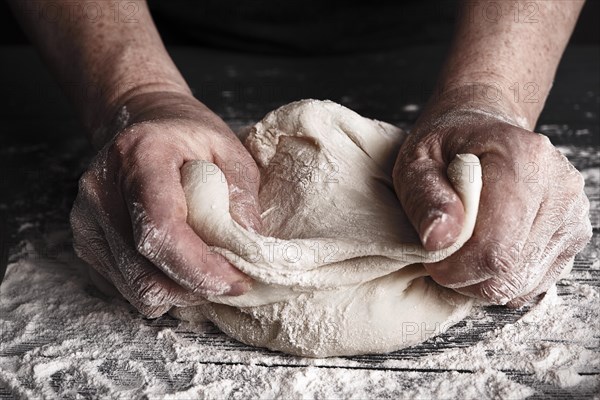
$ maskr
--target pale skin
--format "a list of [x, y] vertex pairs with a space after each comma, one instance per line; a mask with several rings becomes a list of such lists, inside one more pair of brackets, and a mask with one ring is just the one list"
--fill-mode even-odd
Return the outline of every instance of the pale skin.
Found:
[[[447, 181], [445, 169], [456, 153], [474, 153], [480, 157], [484, 170], [484, 185], [477, 227], [466, 247], [442, 263], [425, 265], [434, 280], [445, 286], [492, 303], [518, 306], [546, 291], [592, 236], [582, 176], [541, 136], [532, 131], [550, 89], [556, 68], [583, 4], [579, 1], [491, 2], [463, 2], [456, 35], [438, 83], [439, 94], [432, 97], [401, 150], [394, 173], [396, 192], [426, 249], [450, 247], [460, 230], [464, 216], [463, 206]], [[210, 253], [206, 244], [186, 223], [187, 210], [180, 180], [180, 168], [186, 161], [199, 159], [214, 162], [225, 172], [231, 189], [231, 213], [241, 224], [260, 230], [258, 185], [256, 164], [228, 126], [194, 96], [162, 44], [144, 1], [137, 1], [136, 23], [126, 23], [115, 17], [114, 1], [95, 2], [103, 8], [99, 18], [62, 18], [57, 21], [38, 16], [23, 2], [10, 0], [13, 10], [74, 103], [98, 154], [82, 178], [71, 218], [76, 251], [144, 315], [157, 318], [175, 305], [195, 305], [208, 293], [240, 294], [250, 289], [253, 282], [219, 255]], [[65, 15], [73, 15], [72, 0], [53, 0]], [[521, 178], [520, 169], [537, 167], [535, 180]], [[534, 90], [537, 102], [522, 101]]]

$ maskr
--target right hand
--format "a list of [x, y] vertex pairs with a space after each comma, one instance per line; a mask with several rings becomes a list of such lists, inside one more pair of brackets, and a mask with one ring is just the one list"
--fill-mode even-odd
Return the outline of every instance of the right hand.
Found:
[[203, 160], [213, 162], [224, 172], [230, 188], [231, 200], [230, 207], [233, 218], [244, 226], [260, 229], [260, 222], [258, 200], [259, 173], [255, 162], [234, 134], [221, 119], [190, 95], [170, 93], [144, 94], [128, 102], [125, 109], [130, 114], [124, 128], [102, 148], [80, 180], [78, 194], [70, 216], [76, 253], [116, 287], [122, 295], [147, 317], [158, 317], [174, 306], [187, 306], [201, 303], [205, 294], [238, 295], [248, 290], [251, 282], [249, 278], [226, 261], [221, 255], [211, 252], [207, 245], [186, 222], [187, 206], [180, 180], [180, 169], [187, 160]]

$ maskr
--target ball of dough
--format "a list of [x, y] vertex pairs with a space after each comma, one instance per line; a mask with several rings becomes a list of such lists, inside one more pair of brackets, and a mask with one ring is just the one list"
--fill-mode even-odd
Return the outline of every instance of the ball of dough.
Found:
[[423, 249], [394, 192], [391, 175], [394, 161], [406, 133], [390, 124], [365, 118], [342, 106], [329, 101], [303, 100], [282, 107], [270, 113], [252, 128], [245, 144], [261, 170], [260, 199], [264, 231], [260, 233], [245, 229], [235, 222], [229, 212], [229, 192], [236, 189], [227, 183], [217, 165], [203, 161], [188, 162], [182, 169], [182, 181], [188, 205], [188, 224], [217, 252], [255, 280], [252, 290], [241, 296], [211, 296], [204, 305], [174, 309], [172, 313], [185, 320], [209, 319], [227, 334], [247, 344], [301, 356], [322, 357], [389, 352], [419, 343], [444, 331], [467, 314], [472, 304], [471, 299], [438, 285], [430, 279], [421, 263], [438, 261], [449, 256], [461, 247], [471, 235], [474, 227], [481, 188], [481, 167], [475, 155], [458, 155], [448, 168], [448, 176], [465, 206], [465, 223], [457, 244], [447, 249], [430, 252]]

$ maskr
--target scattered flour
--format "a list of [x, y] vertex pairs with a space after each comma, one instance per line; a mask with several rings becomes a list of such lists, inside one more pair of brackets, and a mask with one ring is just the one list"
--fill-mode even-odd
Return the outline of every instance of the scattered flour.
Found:
[[[13, 254], [0, 294], [0, 397], [33, 398], [189, 399], [254, 398], [348, 398], [352, 399], [379, 398], [407, 399], [411, 398], [512, 399], [541, 396], [548, 390], [558, 396], [574, 393], [591, 395], [599, 391], [599, 289], [586, 283], [562, 281], [559, 295], [553, 290], [517, 322], [503, 325], [495, 322], [485, 308], [477, 308], [463, 327], [454, 331], [454, 336], [439, 337], [429, 344], [428, 351], [418, 352], [420, 346], [380, 358], [352, 358], [306, 359], [244, 346], [218, 332], [209, 323], [194, 327], [167, 317], [152, 321], [143, 319], [123, 300], [106, 298], [88, 283], [84, 265], [69, 251], [68, 234], [54, 231], [42, 240], [22, 242], [19, 254]], [[497, 327], [484, 333], [481, 339], [465, 347], [461, 334], [470, 331], [483, 321]]]

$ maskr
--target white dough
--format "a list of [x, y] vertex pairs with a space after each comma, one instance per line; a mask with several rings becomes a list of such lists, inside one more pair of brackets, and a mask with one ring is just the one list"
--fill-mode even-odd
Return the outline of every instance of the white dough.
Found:
[[227, 334], [245, 343], [297, 355], [319, 357], [389, 352], [422, 342], [464, 318], [473, 304], [470, 299], [433, 283], [420, 263], [444, 259], [460, 248], [471, 235], [475, 224], [481, 187], [480, 161], [473, 155], [458, 155], [448, 168], [448, 176], [463, 202], [466, 216], [464, 228], [457, 243], [449, 249], [433, 252], [423, 250], [394, 192], [391, 176], [394, 160], [406, 133], [390, 124], [364, 118], [343, 106], [327, 101], [305, 100], [286, 105], [270, 113], [250, 131], [246, 145], [261, 170], [260, 200], [264, 228], [263, 235], [243, 228], [232, 219], [229, 212], [229, 187], [217, 165], [201, 161], [187, 163], [182, 169], [182, 180], [189, 209], [188, 222], [201, 237], [234, 265], [255, 280], [252, 291], [239, 297], [213, 296], [206, 305], [175, 309], [174, 314], [185, 320], [209, 319]]

